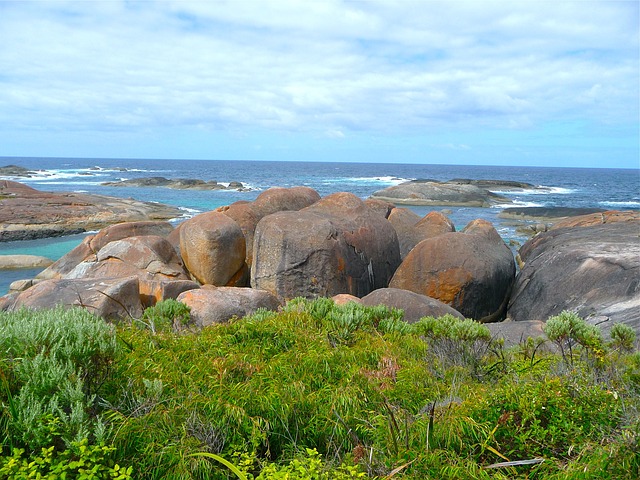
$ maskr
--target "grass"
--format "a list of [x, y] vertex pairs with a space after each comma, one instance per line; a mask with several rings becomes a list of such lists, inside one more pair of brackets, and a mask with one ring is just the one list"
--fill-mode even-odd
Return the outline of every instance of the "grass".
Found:
[[[405, 479], [474, 478], [606, 478], [635, 479], [640, 473], [640, 357], [626, 329], [609, 345], [589, 329], [588, 334], [599, 342], [573, 338], [571, 332], [585, 332], [577, 318], [550, 321], [563, 354], [533, 352], [528, 344], [506, 351], [476, 322], [427, 318], [412, 326], [402, 322], [400, 311], [352, 304], [340, 307], [325, 298], [312, 301], [295, 299], [279, 312], [260, 311], [249, 317], [195, 331], [178, 305], [167, 305], [148, 312], [144, 321], [105, 330], [118, 344], [99, 355], [85, 345], [82, 351], [94, 353], [96, 365], [109, 365], [98, 375], [85, 375], [85, 429], [94, 433], [100, 424], [102, 438], [90, 433], [88, 443], [109, 446], [96, 461], [114, 471], [117, 465], [132, 467], [132, 478], [151, 479], [306, 478], [401, 478]], [[3, 443], [2, 467], [22, 448], [21, 459], [38, 459], [41, 452], [8, 429], [22, 386], [15, 381], [20, 355], [14, 352], [0, 360], [1, 400], [0, 433]], [[64, 428], [58, 427], [47, 437], [58, 456], [69, 455]], [[43, 314], [54, 324], [63, 314], [57, 310]], [[14, 321], [13, 314], [2, 314], [0, 326]], [[23, 349], [36, 356], [42, 349], [33, 344]], [[20, 317], [26, 326], [33, 314], [22, 312]], [[569, 333], [557, 329], [566, 324], [571, 326]], [[83, 312], [81, 321], [93, 325]]]

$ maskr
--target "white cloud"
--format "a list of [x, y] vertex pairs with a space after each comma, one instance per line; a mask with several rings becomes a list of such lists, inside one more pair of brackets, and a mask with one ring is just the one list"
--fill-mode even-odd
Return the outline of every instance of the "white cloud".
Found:
[[385, 132], [477, 126], [517, 128], [551, 120], [580, 118], [588, 122], [633, 122], [638, 120], [638, 31], [636, 2], [479, 2], [369, 1], [244, 1], [204, 2], [21, 2], [0, 4], [0, 123], [2, 128], [84, 130], [148, 128], [174, 126], [236, 131], [259, 128], [287, 131], [332, 132], [364, 131]]

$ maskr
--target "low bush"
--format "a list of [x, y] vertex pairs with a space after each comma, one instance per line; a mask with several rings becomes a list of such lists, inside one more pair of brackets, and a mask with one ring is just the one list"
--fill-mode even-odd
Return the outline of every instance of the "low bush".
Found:
[[[329, 299], [295, 299], [278, 312], [261, 310], [250, 316], [199, 330], [176, 331], [173, 326], [184, 310], [176, 304], [146, 310], [145, 321], [152, 329], [127, 324], [117, 327], [118, 348], [113, 327], [102, 323], [109, 348], [96, 356], [99, 375], [89, 376], [79, 365], [68, 371], [70, 380], [80, 376], [85, 430], [70, 428], [64, 419], [73, 408], [51, 409], [36, 424], [43, 437], [23, 451], [9, 447], [25, 448], [25, 440], [9, 428], [17, 397], [26, 381], [16, 368], [22, 357], [16, 351], [2, 359], [2, 431], [4, 436], [1, 468], [26, 469], [29, 465], [79, 461], [77, 433], [87, 431], [86, 450], [102, 479], [130, 475], [140, 479], [385, 478], [424, 479], [493, 478], [607, 478], [636, 479], [639, 473], [640, 354], [629, 350], [629, 334], [623, 327], [609, 342], [597, 341], [600, 332], [582, 329], [582, 320], [572, 316], [550, 323], [565, 356], [535, 348], [535, 353], [505, 352], [480, 323], [450, 317], [426, 318], [412, 325], [404, 323], [400, 310], [351, 304], [337, 306]], [[47, 401], [64, 397], [43, 377], [34, 377], [34, 388]], [[51, 347], [20, 347], [34, 357]], [[0, 316], [5, 325], [11, 323], [14, 315], [32, 317], [32, 312]], [[80, 478], [80, 470], [69, 472], [66, 478]], [[134, 465], [132, 472], [116, 465]]]

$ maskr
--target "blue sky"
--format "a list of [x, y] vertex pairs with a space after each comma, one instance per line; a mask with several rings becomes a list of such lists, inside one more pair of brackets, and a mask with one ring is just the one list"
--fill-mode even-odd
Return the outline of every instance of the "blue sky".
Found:
[[640, 66], [638, 1], [481, 1], [346, 0], [116, 1], [0, 1], [0, 156], [37, 156], [283, 160], [608, 167], [640, 168]]

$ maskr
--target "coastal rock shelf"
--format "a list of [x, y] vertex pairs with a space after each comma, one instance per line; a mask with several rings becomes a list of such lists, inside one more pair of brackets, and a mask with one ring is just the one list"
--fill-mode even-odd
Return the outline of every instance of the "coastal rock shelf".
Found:
[[[372, 198], [389, 202], [396, 205], [437, 206], [490, 207], [494, 205], [511, 203], [510, 199], [502, 195], [497, 194], [482, 186], [488, 186], [486, 181], [458, 180], [454, 180], [446, 182], [440, 182], [433, 180], [413, 180], [372, 193]], [[524, 184], [512, 185], [516, 182], [505, 182], [510, 184], [506, 185], [498, 181], [493, 181], [491, 188], [505, 190], [512, 188], [518, 188], [522, 189]], [[532, 184], [530, 188], [536, 188]]]
[[159, 176], [154, 177], [147, 177], [102, 183], [103, 186], [120, 187], [161, 187], [177, 189], [206, 190], [226, 190], [249, 191], [252, 189], [243, 185], [241, 182], [233, 181], [226, 185], [213, 180], [209, 181], [188, 178], [170, 179]]
[[17, 182], [2, 180], [0, 184], [0, 241], [26, 240], [66, 235], [100, 229], [116, 223], [146, 220], [166, 220], [179, 217], [184, 213], [176, 207], [159, 204], [99, 195], [92, 195], [80, 193], [59, 193], [43, 192]]

